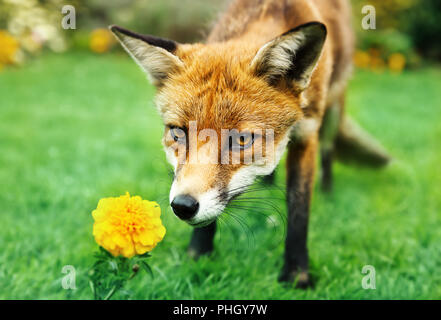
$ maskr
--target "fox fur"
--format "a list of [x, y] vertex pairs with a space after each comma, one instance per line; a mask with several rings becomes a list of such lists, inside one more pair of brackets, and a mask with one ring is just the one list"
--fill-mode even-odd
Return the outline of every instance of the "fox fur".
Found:
[[[309, 208], [315, 173], [315, 160], [321, 148], [324, 187], [330, 189], [332, 163], [338, 138], [346, 137], [345, 141], [351, 140], [351, 135], [344, 131], [344, 104], [347, 82], [351, 74], [354, 45], [349, 0], [234, 0], [225, 13], [221, 15], [204, 43], [180, 44], [173, 41], [135, 33], [117, 26], [111, 26], [112, 32], [157, 87], [156, 105], [166, 127], [163, 142], [167, 156], [176, 173], [170, 194], [170, 201], [180, 194], [190, 195], [198, 201], [197, 215], [186, 220], [190, 224], [201, 228], [195, 230], [189, 251], [196, 256], [211, 251], [216, 219], [231, 199], [243, 192], [258, 176], [272, 174], [284, 151], [288, 148], [287, 169], [288, 225], [285, 259], [280, 281], [296, 281], [300, 287], [309, 285], [308, 255], [306, 243]], [[258, 128], [274, 130], [275, 151], [272, 155], [274, 165], [212, 164], [193, 164], [179, 161], [177, 152], [169, 147], [174, 142], [170, 138], [173, 128], [187, 129], [190, 121], [197, 121], [198, 130], [210, 128], [219, 132], [223, 128], [253, 131]], [[381, 162], [387, 162], [388, 158], [384, 152]], [[345, 143], [340, 140], [340, 144], [345, 152]], [[373, 154], [375, 159], [376, 148], [370, 148]], [[208, 142], [198, 142], [198, 146]]]

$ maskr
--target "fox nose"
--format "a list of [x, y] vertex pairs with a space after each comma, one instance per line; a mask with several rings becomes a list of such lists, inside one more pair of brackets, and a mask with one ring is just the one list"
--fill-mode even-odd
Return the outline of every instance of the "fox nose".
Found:
[[199, 208], [199, 204], [197, 200], [191, 196], [189, 195], [179, 195], [175, 197], [171, 203], [171, 206], [176, 216], [183, 220], [187, 220], [190, 219], [195, 216]]

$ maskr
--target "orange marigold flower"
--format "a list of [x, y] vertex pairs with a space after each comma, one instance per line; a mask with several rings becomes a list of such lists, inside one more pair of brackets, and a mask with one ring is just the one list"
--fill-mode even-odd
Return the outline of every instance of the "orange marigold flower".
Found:
[[155, 202], [143, 200], [138, 196], [131, 197], [128, 191], [125, 196], [104, 198], [99, 201], [97, 209], [91, 213], [95, 221], [93, 227], [93, 234], [97, 243], [112, 254], [113, 256], [117, 256], [121, 255], [127, 258], [143, 254], [152, 250], [163, 238], [166, 231], [161, 221], [160, 217], [161, 211], [159, 205]]

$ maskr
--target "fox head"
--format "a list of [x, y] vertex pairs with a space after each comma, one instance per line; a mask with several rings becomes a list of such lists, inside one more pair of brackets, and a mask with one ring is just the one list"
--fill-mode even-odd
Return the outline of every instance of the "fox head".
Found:
[[191, 225], [198, 227], [209, 224], [221, 214], [231, 199], [243, 192], [258, 176], [270, 174], [276, 167], [289, 141], [292, 130], [302, 118], [306, 98], [303, 93], [310, 83], [311, 76], [319, 60], [326, 37], [326, 28], [322, 23], [314, 22], [296, 28], [260, 46], [258, 41], [247, 41], [232, 40], [221, 43], [199, 44], [179, 44], [173, 41], [136, 33], [117, 26], [110, 26], [111, 30], [126, 50], [157, 88], [156, 105], [165, 125], [163, 141], [167, 159], [174, 168], [174, 179], [170, 192], [170, 203], [176, 215]]

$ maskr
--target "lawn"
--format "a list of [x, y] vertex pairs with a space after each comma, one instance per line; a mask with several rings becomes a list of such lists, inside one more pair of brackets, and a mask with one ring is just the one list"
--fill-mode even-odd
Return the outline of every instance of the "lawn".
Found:
[[[87, 280], [87, 271], [93, 261], [93, 252], [98, 248], [92, 236], [92, 212], [100, 198], [129, 192], [160, 203], [167, 232], [165, 239], [154, 251], [150, 261], [155, 276], [141, 275], [128, 286], [134, 299], [435, 299], [441, 298], [441, 128], [441, 69], [425, 69], [400, 75], [357, 72], [350, 86], [347, 109], [364, 127], [381, 140], [396, 160], [386, 169], [377, 171], [337, 165], [335, 169], [335, 185], [333, 194], [323, 194], [317, 184], [313, 200], [309, 239], [312, 274], [316, 282], [315, 288], [304, 291], [282, 286], [276, 280], [282, 264], [284, 223], [276, 211], [259, 214], [260, 209], [236, 212], [244, 220], [226, 219], [217, 235], [215, 254], [195, 262], [187, 257], [185, 251], [192, 229], [174, 217], [167, 203], [170, 176], [160, 142], [163, 128], [152, 102], [154, 91], [136, 65], [124, 55], [95, 56], [84, 54], [46, 55], [18, 69], [4, 70], [0, 75], [0, 299], [91, 299], [91, 294]], [[70, 264], [76, 268], [76, 290], [65, 290], [61, 288], [62, 267]], [[376, 290], [362, 289], [362, 267], [370, 264], [376, 269]], [[257, 194], [264, 197], [274, 197], [272, 201], [284, 215], [286, 211], [282, 192], [274, 188]], [[283, 162], [277, 172], [277, 186], [283, 188], [285, 175]]]

